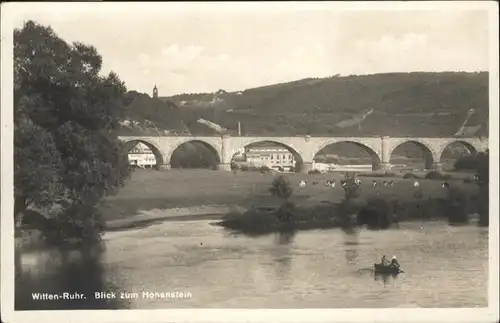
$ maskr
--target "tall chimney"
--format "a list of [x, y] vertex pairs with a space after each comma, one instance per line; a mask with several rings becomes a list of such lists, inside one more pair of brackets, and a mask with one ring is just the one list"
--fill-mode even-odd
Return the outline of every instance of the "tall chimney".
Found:
[[241, 124], [239, 120], [238, 123], [238, 136], [241, 136]]

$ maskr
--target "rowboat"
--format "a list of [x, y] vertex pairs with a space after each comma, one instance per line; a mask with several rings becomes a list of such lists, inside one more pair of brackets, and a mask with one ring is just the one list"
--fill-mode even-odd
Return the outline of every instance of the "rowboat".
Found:
[[398, 274], [404, 272], [398, 267], [389, 265], [389, 266], [384, 265], [375, 263], [374, 266], [375, 273], [380, 274]]

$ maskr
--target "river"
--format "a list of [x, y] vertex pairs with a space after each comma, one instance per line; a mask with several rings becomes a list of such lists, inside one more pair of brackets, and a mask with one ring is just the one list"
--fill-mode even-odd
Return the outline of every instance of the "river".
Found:
[[[106, 247], [98, 262], [83, 262], [71, 254], [63, 266], [55, 251], [34, 252], [22, 254], [16, 282], [16, 309], [105, 308], [158, 309], [163, 308], [380, 308], [405, 307], [487, 307], [488, 265], [488, 230], [474, 226], [452, 227], [443, 222], [415, 223], [404, 223], [397, 229], [382, 231], [361, 230], [353, 234], [347, 234], [338, 229], [303, 231], [292, 234], [274, 234], [257, 238], [229, 233], [221, 227], [210, 225], [214, 221], [199, 220], [195, 221], [169, 221], [139, 229], [106, 233], [104, 238]], [[371, 269], [374, 262], [378, 262], [382, 254], [396, 255], [404, 272], [396, 277], [376, 277]], [[32, 292], [62, 293], [60, 292], [82, 292], [87, 300], [46, 301], [32, 300]], [[96, 291], [119, 292], [137, 293], [135, 299], [96, 300], [93, 296]], [[170, 292], [170, 298], [146, 298], [143, 292]]]

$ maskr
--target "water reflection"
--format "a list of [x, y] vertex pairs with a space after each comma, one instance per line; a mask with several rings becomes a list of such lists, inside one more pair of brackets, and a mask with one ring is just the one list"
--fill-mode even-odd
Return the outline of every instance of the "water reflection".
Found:
[[348, 263], [352, 264], [353, 263], [357, 263], [358, 257], [359, 254], [357, 250], [353, 249], [346, 249], [345, 252], [345, 259], [346, 259]]
[[[95, 246], [89, 249], [67, 250], [52, 249], [43, 253], [29, 254], [22, 254], [16, 250], [15, 283], [15, 310], [81, 309], [116, 309], [129, 307], [126, 302], [116, 299], [98, 299], [94, 297], [95, 292], [116, 292], [117, 288], [106, 279], [106, 271], [101, 259], [103, 252], [102, 246]], [[45, 299], [48, 294], [60, 296], [58, 300]]]
[[355, 228], [350, 228], [348, 229], [344, 229], [342, 230], [344, 234], [343, 236], [345, 249], [345, 260], [346, 258], [348, 264], [358, 263], [357, 262], [359, 254], [358, 252], [359, 238], [359, 233], [357, 229]]
[[279, 248], [273, 248], [271, 252], [273, 259], [274, 275], [276, 278], [274, 286], [274, 290], [281, 290], [285, 288], [288, 284], [290, 280], [292, 265], [292, 256], [291, 252], [294, 239], [296, 235], [296, 231], [289, 230], [291, 231], [282, 231], [275, 234], [275, 243]]
[[276, 233], [275, 237], [276, 239], [276, 243], [279, 245], [287, 245], [293, 243], [293, 241], [296, 235], [296, 231], [289, 230], [291, 231], [283, 231]]
[[[450, 227], [443, 223], [427, 223], [424, 231], [418, 223], [405, 223], [400, 230], [370, 231], [313, 230], [297, 232], [283, 232], [259, 237], [231, 234], [219, 227], [210, 226], [208, 221], [179, 222], [160, 224], [143, 229], [109, 233], [105, 237], [107, 250], [104, 255], [97, 253], [97, 257], [81, 256], [79, 251], [68, 252], [63, 258], [59, 251], [29, 253], [18, 260], [16, 283], [16, 309], [53, 309], [128, 308], [143, 309], [176, 308], [308, 308], [393, 307], [405, 304], [417, 304], [422, 307], [464, 307], [487, 303], [488, 238], [487, 231], [472, 227]], [[32, 301], [31, 292], [77, 292], [89, 294], [99, 291], [113, 291], [118, 288], [126, 292], [147, 291], [189, 291], [194, 297], [188, 300], [153, 300], [140, 298], [127, 302], [95, 300], [91, 297], [83, 302], [64, 301], [54, 302]], [[400, 257], [406, 273], [399, 277], [375, 275], [373, 265], [383, 253]]]
[[374, 280], [377, 281], [381, 282], [385, 285], [383, 286], [387, 286], [390, 281], [393, 281], [397, 279], [398, 275], [399, 274], [382, 274], [374, 272]]

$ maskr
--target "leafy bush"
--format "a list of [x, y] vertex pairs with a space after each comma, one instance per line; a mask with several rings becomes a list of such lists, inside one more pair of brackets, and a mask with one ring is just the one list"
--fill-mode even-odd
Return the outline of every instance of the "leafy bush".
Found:
[[243, 230], [247, 232], [262, 232], [271, 231], [279, 226], [279, 218], [275, 216], [271, 216], [267, 213], [252, 209], [242, 214], [236, 213], [232, 214], [228, 214], [225, 216], [220, 224], [227, 228], [237, 230]]
[[294, 222], [295, 219], [294, 214], [295, 208], [295, 204], [288, 201], [285, 201], [282, 205], [277, 211], [276, 214], [280, 223], [290, 223]]
[[345, 183], [346, 183], [343, 187], [345, 194], [345, 199], [349, 201], [350, 200], [359, 197], [360, 193], [360, 186], [356, 183], [356, 179], [355, 175], [351, 175], [347, 173], [344, 178]]
[[436, 180], [446, 180], [451, 178], [451, 176], [447, 174], [443, 174], [437, 171], [430, 171], [425, 175], [425, 179]]
[[292, 186], [288, 180], [285, 176], [281, 175], [273, 180], [271, 188], [269, 190], [273, 196], [275, 196], [284, 200], [284, 202], [278, 210], [276, 214], [280, 222], [284, 222], [289, 223], [293, 222], [294, 217], [293, 215], [295, 207], [294, 203], [288, 202], [288, 198], [292, 195], [293, 191]]
[[249, 167], [246, 165], [242, 165], [240, 169], [242, 170], [240, 171], [249, 171]]
[[339, 220], [339, 223], [342, 228], [349, 228], [354, 227], [357, 223], [357, 216], [362, 208], [362, 204], [356, 203], [352, 200], [343, 199], [336, 207], [335, 213], [336, 213]]
[[356, 181], [356, 176], [353, 174], [346, 173], [344, 177], [344, 185], [342, 186], [344, 190], [345, 198], [341, 202], [338, 207], [339, 218], [341, 227], [344, 229], [351, 229], [355, 224], [354, 217], [357, 212], [356, 204], [353, 200], [360, 196], [360, 188]]
[[467, 156], [463, 156], [457, 159], [454, 164], [454, 169], [459, 170], [476, 170], [478, 161], [478, 155], [469, 155]]
[[292, 195], [293, 191], [292, 185], [291, 185], [286, 176], [281, 175], [277, 177], [273, 180], [271, 188], [268, 190], [270, 191], [272, 195], [280, 198], [286, 200]]
[[307, 173], [310, 174], [321, 174], [321, 171], [317, 169], [312, 169], [314, 170], [311, 170]]
[[371, 198], [367, 201], [366, 205], [362, 208], [358, 216], [358, 225], [367, 225], [371, 229], [386, 229], [392, 224], [393, 220], [393, 214], [394, 212], [392, 204], [382, 198]]
[[448, 195], [444, 205], [444, 210], [445, 214], [448, 218], [450, 224], [460, 224], [469, 222], [468, 216], [466, 212], [467, 204], [467, 198], [464, 193], [460, 190], [456, 188], [450, 187], [448, 190]]

